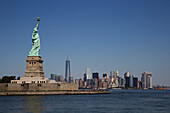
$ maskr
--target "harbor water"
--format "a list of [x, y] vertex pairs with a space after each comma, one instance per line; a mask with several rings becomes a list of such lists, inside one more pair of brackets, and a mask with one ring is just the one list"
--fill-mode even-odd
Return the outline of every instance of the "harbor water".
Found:
[[106, 94], [86, 95], [54, 95], [32, 96], [0, 96], [0, 113], [16, 113], [14, 112], [21, 113], [170, 113], [170, 90], [110, 90], [110, 94]]

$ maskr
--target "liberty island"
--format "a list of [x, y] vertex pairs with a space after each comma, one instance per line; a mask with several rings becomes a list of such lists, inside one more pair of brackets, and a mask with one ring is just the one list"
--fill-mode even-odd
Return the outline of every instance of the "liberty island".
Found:
[[102, 91], [79, 91], [78, 89], [78, 85], [74, 84], [76, 83], [58, 82], [49, 79], [44, 76], [43, 65], [43, 60], [41, 59], [40, 50], [40, 38], [38, 32], [39, 25], [40, 21], [40, 19], [38, 16], [36, 26], [33, 31], [32, 38], [32, 47], [29, 53], [28, 58], [24, 61], [26, 61], [26, 69], [24, 77], [20, 77], [20, 79], [18, 80], [11, 80], [11, 83], [0, 83], [0, 95], [51, 95], [51, 94], [55, 95], [68, 94], [109, 94], [110, 92], [108, 90]]

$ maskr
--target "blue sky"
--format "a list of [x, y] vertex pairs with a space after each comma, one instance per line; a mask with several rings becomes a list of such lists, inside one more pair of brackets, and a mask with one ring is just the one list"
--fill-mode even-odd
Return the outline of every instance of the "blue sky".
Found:
[[99, 72], [101, 76], [104, 73], [114, 70], [118, 70], [121, 77], [127, 70], [131, 74], [140, 78], [143, 71], [148, 71], [153, 73], [153, 84], [159, 84], [170, 85], [170, 41], [170, 0], [48, 0], [35, 0], [24, 1], [22, 0], [1, 0], [0, 3], [0, 70], [0, 75], [24, 75], [26, 64], [25, 60], [31, 48], [31, 43], [32, 31], [36, 24], [36, 18], [40, 17], [39, 33], [41, 42], [41, 48], [40, 53], [44, 62], [44, 68], [45, 76], [48, 77], [52, 73], [56, 73], [64, 76], [65, 61], [68, 55], [71, 62], [71, 72], [74, 78], [81, 78], [87, 67], [91, 68], [92, 72]]

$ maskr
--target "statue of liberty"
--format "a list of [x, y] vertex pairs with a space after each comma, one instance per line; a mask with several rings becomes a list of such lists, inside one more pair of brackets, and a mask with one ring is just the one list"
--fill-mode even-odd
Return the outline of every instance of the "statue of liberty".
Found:
[[28, 56], [41, 56], [39, 55], [40, 47], [40, 40], [38, 32], [38, 27], [40, 20], [39, 16], [37, 19], [37, 24], [33, 31], [32, 38], [32, 47], [31, 51], [30, 51]]

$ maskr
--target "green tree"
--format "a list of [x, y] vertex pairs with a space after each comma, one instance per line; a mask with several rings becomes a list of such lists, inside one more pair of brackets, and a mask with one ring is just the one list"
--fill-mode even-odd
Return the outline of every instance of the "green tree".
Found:
[[16, 78], [18, 79], [16, 80], [20, 80], [20, 76]]
[[11, 83], [11, 80], [15, 80], [16, 76], [3, 76], [1, 80], [0, 79], [0, 83]]

